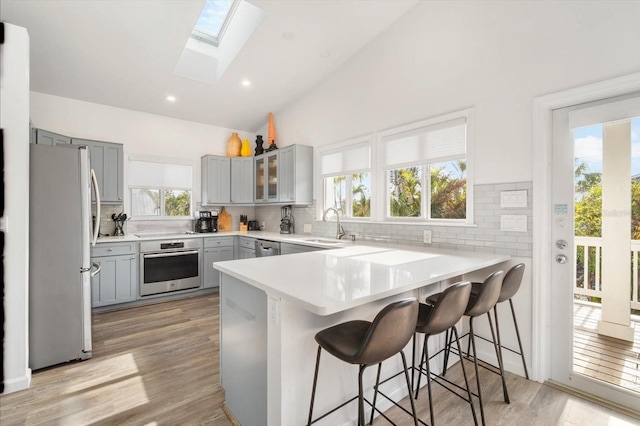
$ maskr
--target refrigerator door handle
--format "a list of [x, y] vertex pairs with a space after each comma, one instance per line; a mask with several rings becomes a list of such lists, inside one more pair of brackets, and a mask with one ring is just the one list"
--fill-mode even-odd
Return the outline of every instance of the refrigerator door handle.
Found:
[[101, 270], [101, 266], [99, 263], [93, 262], [92, 264], [92, 268], [90, 269], [93, 269], [94, 266], [96, 269], [91, 271], [91, 272], [90, 276], [93, 277], [98, 274], [99, 274]]
[[95, 246], [97, 241], [100, 226], [96, 225], [99, 223], [101, 215], [101, 207], [100, 194], [96, 175], [94, 169], [91, 169], [91, 178], [93, 186], [95, 192], [96, 206], [96, 221], [97, 223], [93, 230], [93, 235], [92, 246]]

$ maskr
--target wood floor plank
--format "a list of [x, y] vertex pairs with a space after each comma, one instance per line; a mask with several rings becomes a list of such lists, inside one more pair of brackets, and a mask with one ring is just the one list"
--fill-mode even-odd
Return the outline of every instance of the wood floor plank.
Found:
[[[0, 396], [0, 424], [4, 426], [25, 425], [157, 425], [201, 425], [232, 426], [223, 411], [224, 391], [219, 385], [219, 300], [217, 293], [109, 312], [94, 313], [94, 353], [90, 360], [65, 364], [33, 373], [31, 389]], [[512, 404], [503, 403], [500, 377], [481, 368], [480, 375], [488, 425], [517, 425], [528, 426], [564, 424], [573, 425], [625, 425], [640, 424], [638, 420], [606, 409], [542, 384], [508, 373], [506, 377]], [[433, 392], [437, 425], [472, 425], [473, 421], [468, 404], [436, 385]], [[429, 420], [428, 396], [424, 388], [416, 404], [420, 416], [425, 422]], [[414, 424], [409, 416], [394, 407], [386, 412], [401, 426]], [[462, 383], [461, 369], [458, 364], [450, 368], [448, 377]], [[466, 370], [472, 383], [475, 378], [471, 362], [465, 361]], [[377, 418], [374, 425], [387, 425], [383, 419]], [[400, 404], [408, 408], [410, 403], [406, 397]], [[597, 360], [615, 363], [602, 356]]]

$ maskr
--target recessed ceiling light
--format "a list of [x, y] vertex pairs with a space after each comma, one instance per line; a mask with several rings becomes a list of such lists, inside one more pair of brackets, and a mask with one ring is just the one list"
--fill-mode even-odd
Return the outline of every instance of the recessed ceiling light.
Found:
[[327, 57], [331, 56], [331, 52], [328, 50], [322, 50], [324, 51], [320, 52], [320, 56], [323, 58], [327, 58]]
[[176, 97], [172, 95], [168, 95], [166, 98], [166, 100], [170, 102], [174, 102], [176, 101]]
[[283, 39], [289, 41], [291, 41], [295, 38], [295, 34], [287, 31], [283, 33]]
[[244, 79], [245, 80], [242, 80], [241, 84], [243, 85], [241, 86], [247, 87], [251, 85], [251, 83], [248, 79]]

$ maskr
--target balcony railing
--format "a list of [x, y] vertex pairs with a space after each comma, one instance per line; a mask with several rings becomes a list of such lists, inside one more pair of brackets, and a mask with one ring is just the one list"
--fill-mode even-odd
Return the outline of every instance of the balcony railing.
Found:
[[[602, 298], [602, 288], [603, 284], [601, 280], [602, 262], [601, 251], [602, 253], [602, 238], [598, 237], [580, 237], [576, 236], [574, 240], [576, 248], [576, 264], [574, 270], [574, 295], [579, 296], [585, 296], [589, 298]], [[640, 291], [639, 287], [640, 273], [640, 240], [631, 240], [630, 263], [631, 284], [630, 293], [630, 307], [634, 310], [640, 310]], [[589, 299], [593, 302], [598, 300]]]

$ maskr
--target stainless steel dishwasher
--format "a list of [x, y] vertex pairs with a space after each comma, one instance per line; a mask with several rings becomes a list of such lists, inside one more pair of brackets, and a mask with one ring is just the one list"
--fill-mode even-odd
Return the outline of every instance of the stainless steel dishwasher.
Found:
[[280, 255], [280, 243], [272, 241], [256, 239], [255, 242], [255, 256], [258, 257], [273, 256]]

